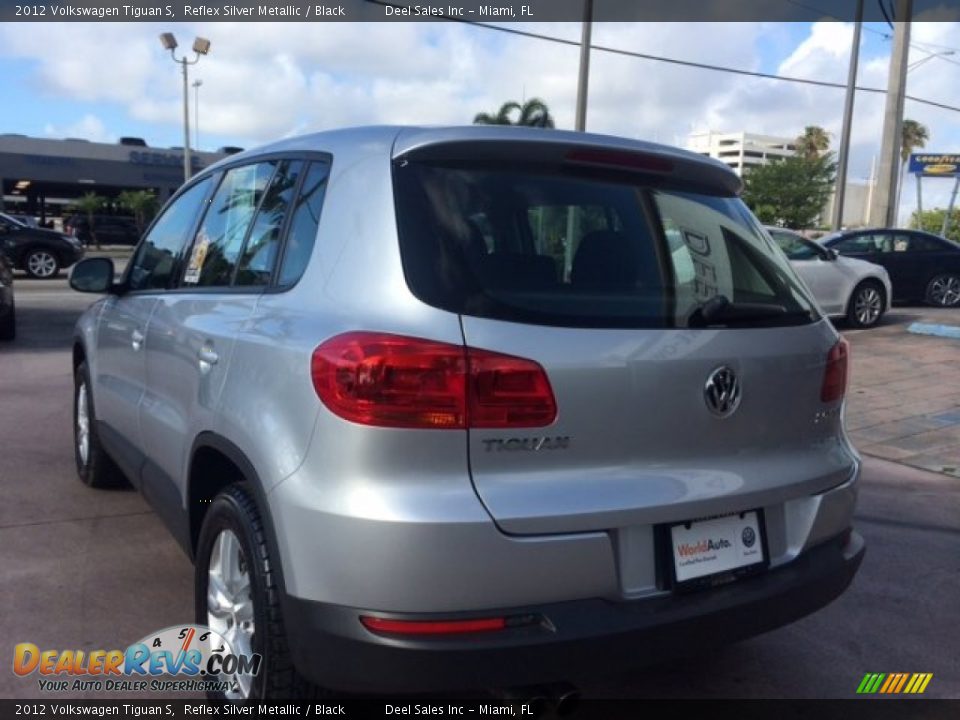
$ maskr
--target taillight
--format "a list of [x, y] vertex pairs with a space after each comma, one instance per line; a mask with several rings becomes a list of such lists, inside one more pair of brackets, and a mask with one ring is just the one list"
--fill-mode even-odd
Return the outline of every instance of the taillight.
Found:
[[366, 616], [360, 616], [360, 622], [369, 630], [382, 633], [412, 635], [443, 635], [486, 632], [502, 630], [507, 627], [506, 618], [500, 617], [475, 619], [440, 621], [406, 620], [398, 620]]
[[330, 338], [314, 351], [311, 364], [312, 381], [318, 396], [331, 411], [343, 418], [364, 425], [409, 428], [463, 429], [470, 427], [538, 427], [551, 424], [556, 419], [556, 403], [544, 369], [534, 361], [456, 345], [384, 333], [352, 332]]
[[846, 390], [848, 372], [849, 344], [845, 339], [841, 338], [828, 352], [821, 392], [821, 400], [825, 403], [833, 402], [843, 398]]
[[583, 164], [630, 170], [665, 173], [671, 173], [674, 169], [673, 163], [669, 160], [660, 156], [628, 151], [587, 148], [573, 149], [567, 153], [565, 160], [570, 163]]

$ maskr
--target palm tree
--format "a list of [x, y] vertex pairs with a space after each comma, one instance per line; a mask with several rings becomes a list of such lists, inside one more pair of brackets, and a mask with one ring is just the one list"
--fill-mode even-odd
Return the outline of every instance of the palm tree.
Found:
[[158, 204], [157, 197], [155, 193], [149, 190], [138, 190], [136, 191], [122, 191], [118, 197], [119, 204], [134, 214], [139, 233], [142, 235], [146, 225], [156, 212]]
[[[532, 126], [531, 127], [551, 128], [555, 126], [548, 107], [542, 99], [532, 98], [522, 104], [512, 101], [504, 103], [495, 114], [483, 112], [476, 114], [473, 120], [474, 124]], [[519, 113], [515, 122], [512, 116]]]
[[78, 211], [86, 216], [88, 223], [89, 231], [96, 248], [100, 250], [100, 243], [95, 230], [95, 221], [94, 216], [97, 211], [103, 208], [107, 199], [92, 192], [88, 192], [76, 200], [75, 205]]
[[901, 147], [900, 156], [901, 160], [900, 179], [897, 188], [896, 205], [895, 205], [897, 217], [899, 217], [899, 211], [902, 189], [905, 179], [905, 171], [911, 154], [917, 149], [924, 148], [929, 137], [929, 129], [920, 122], [910, 119], [903, 119], [901, 134]]
[[814, 160], [819, 158], [829, 150], [830, 144], [830, 134], [820, 126], [807, 126], [804, 130], [803, 134], [797, 137], [796, 142], [796, 154], [809, 160]]

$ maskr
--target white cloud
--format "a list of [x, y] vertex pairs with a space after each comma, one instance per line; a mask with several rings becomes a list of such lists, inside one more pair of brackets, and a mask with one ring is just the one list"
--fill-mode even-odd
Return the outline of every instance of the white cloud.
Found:
[[44, 129], [44, 135], [53, 138], [77, 138], [89, 140], [95, 142], [112, 142], [115, 138], [109, 134], [102, 120], [93, 114], [86, 114], [78, 122], [62, 127], [47, 123]]
[[[468, 124], [477, 111], [494, 111], [506, 100], [537, 96], [547, 101], [560, 127], [573, 127], [579, 48], [452, 23], [374, 23], [358, 24], [234, 23], [162, 25], [143, 23], [44, 23], [0, 26], [0, 54], [30, 62], [39, 102], [56, 98], [89, 104], [95, 112], [68, 127], [46, 127], [47, 134], [69, 134], [104, 140], [115, 134], [177, 137], [182, 115], [180, 73], [156, 40], [159, 32], [173, 30], [186, 48], [195, 34], [211, 37], [211, 53], [190, 69], [190, 78], [203, 78], [200, 94], [200, 139], [214, 137], [245, 146], [296, 133], [354, 124], [391, 123]], [[682, 144], [692, 129], [741, 130], [791, 136], [810, 124], [823, 125], [839, 141], [844, 90], [799, 85], [722, 73], [595, 51], [591, 63], [588, 128], [594, 131]], [[791, 38], [784, 25], [759, 23], [595, 23], [593, 41], [597, 45], [747, 69], [761, 69], [762, 46]], [[807, 37], [786, 52], [777, 73], [845, 83], [852, 28], [850, 23], [814, 23]], [[879, 146], [884, 100], [883, 94], [857, 94], [850, 175], [865, 178]], [[959, 105], [960, 67], [960, 51], [955, 58], [933, 58], [910, 73], [908, 93]], [[931, 128], [931, 150], [960, 151], [959, 114], [908, 102], [906, 114]], [[960, 47], [960, 26], [956, 22], [914, 23], [913, 38], [918, 47], [911, 52], [912, 63], [940, 46]], [[858, 84], [882, 88], [887, 85], [888, 49], [862, 57]], [[524, 24], [517, 28], [578, 41], [579, 23]], [[932, 187], [931, 203], [948, 192], [947, 183]], [[112, 125], [134, 126], [134, 130], [109, 132]]]

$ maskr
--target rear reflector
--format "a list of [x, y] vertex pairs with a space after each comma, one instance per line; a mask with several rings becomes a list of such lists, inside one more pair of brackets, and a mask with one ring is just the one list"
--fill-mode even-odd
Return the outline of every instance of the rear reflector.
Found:
[[311, 362], [312, 382], [319, 398], [334, 414], [356, 423], [384, 427], [441, 429], [539, 427], [551, 424], [556, 419], [556, 403], [544, 369], [534, 361], [457, 345], [383, 333], [352, 332], [333, 337], [315, 349]]
[[508, 626], [504, 617], [476, 619], [441, 621], [414, 621], [389, 619], [367, 616], [360, 616], [360, 622], [369, 630], [382, 633], [412, 635], [444, 635], [487, 632], [503, 630]]
[[667, 173], [673, 172], [674, 166], [672, 162], [664, 158], [654, 155], [625, 151], [607, 150], [584, 148], [570, 151], [565, 158], [567, 162], [641, 171]]
[[825, 403], [831, 403], [843, 398], [846, 390], [848, 371], [849, 343], [842, 337], [828, 352], [821, 392], [821, 400]]

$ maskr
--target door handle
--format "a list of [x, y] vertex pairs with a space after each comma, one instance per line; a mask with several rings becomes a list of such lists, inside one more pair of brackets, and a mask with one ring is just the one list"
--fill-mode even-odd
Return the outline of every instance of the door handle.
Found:
[[131, 345], [134, 351], [138, 351], [142, 348], [144, 336], [138, 329], [134, 329], [131, 334]]
[[199, 366], [202, 372], [209, 372], [213, 365], [216, 365], [219, 359], [219, 355], [210, 346], [204, 345], [198, 352]]

